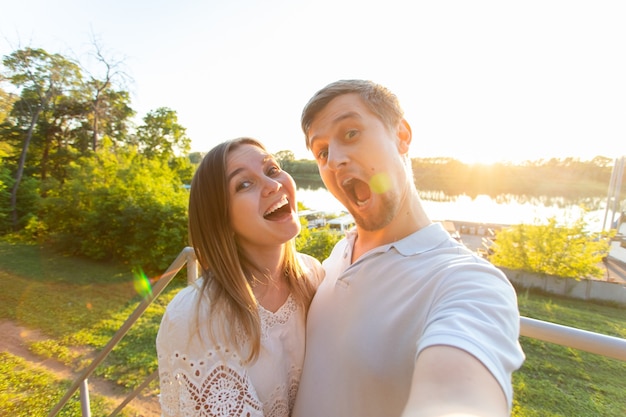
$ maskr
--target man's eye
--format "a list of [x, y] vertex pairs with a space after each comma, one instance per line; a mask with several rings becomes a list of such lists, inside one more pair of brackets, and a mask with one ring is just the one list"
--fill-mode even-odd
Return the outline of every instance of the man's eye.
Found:
[[328, 150], [326, 149], [321, 149], [316, 155], [316, 159], [321, 160], [325, 160], [328, 156]]
[[344, 137], [346, 138], [344, 139], [352, 139], [357, 135], [358, 131], [354, 129], [352, 129], [346, 132]]

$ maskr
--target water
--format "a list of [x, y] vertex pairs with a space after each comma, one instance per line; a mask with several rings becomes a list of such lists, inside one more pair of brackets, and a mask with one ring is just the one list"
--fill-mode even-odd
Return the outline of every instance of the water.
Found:
[[[572, 224], [583, 215], [590, 232], [600, 232], [603, 227], [606, 205], [602, 204], [600, 209], [586, 211], [576, 204], [556, 204], [548, 205], [537, 202], [521, 202], [511, 198], [506, 201], [497, 201], [486, 195], [480, 195], [474, 198], [467, 196], [460, 196], [448, 201], [422, 200], [425, 209], [431, 220], [444, 220], [463, 221], [479, 223], [511, 224], [533, 224], [544, 223], [550, 218], [555, 217], [560, 224]], [[346, 210], [325, 188], [311, 189], [298, 188], [297, 192], [298, 198], [307, 208], [335, 213]], [[611, 218], [611, 211], [607, 216]]]

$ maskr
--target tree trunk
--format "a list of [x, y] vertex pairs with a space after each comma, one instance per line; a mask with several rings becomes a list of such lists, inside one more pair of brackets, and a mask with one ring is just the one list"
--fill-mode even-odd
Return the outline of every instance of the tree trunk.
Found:
[[17, 215], [17, 193], [23, 174], [27, 152], [39, 116], [42, 110], [40, 106], [38, 106], [32, 118], [21, 153], [16, 174], [15, 182], [12, 188], [10, 205], [11, 211], [13, 229], [17, 231], [17, 224], [18, 220]]

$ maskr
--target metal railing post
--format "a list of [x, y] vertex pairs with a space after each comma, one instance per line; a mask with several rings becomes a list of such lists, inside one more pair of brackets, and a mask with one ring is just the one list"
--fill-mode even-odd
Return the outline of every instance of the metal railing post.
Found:
[[[73, 395], [79, 387], [84, 385], [87, 379], [102, 362], [141, 316], [150, 305], [161, 293], [174, 277], [179, 270], [192, 258], [194, 266], [196, 265], [194, 252], [192, 247], [185, 247], [170, 266], [161, 276], [152, 288], [152, 295], [143, 299], [137, 307], [98, 355], [91, 363], [76, 379], [60, 401], [49, 413], [48, 417], [55, 417], [61, 409]], [[193, 270], [197, 273], [197, 266], [189, 269]], [[85, 397], [88, 404], [88, 396]]]
[[193, 248], [188, 247], [186, 252], [187, 258], [187, 280], [188, 284], [195, 282], [198, 278], [198, 272], [199, 266]]
[[84, 379], [80, 386], [80, 395], [81, 411], [82, 417], [91, 417], [90, 404], [88, 384], [88, 380]]

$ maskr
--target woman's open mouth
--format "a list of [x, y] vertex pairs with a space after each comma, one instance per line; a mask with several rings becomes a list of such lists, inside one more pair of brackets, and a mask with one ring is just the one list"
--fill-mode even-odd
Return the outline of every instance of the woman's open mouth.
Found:
[[270, 207], [263, 216], [267, 220], [275, 221], [283, 219], [288, 216], [291, 216], [291, 208], [288, 200], [285, 196], [281, 200]]

